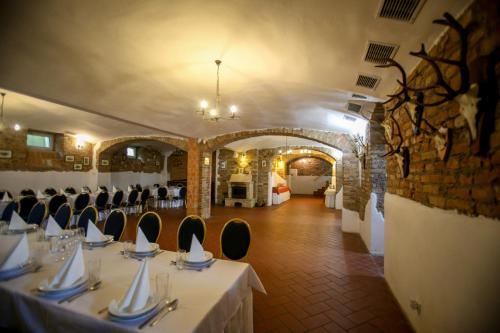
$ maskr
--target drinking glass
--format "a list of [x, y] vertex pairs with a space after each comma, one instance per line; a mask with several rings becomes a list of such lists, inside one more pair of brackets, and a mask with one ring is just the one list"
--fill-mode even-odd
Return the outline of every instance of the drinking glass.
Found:
[[128, 240], [127, 240], [123, 242], [123, 254], [126, 259], [129, 258], [131, 249], [133, 245], [132, 241]]
[[4, 233], [5, 231], [8, 227], [8, 225], [6, 221], [0, 221], [0, 233]]
[[156, 274], [155, 279], [155, 287], [156, 285], [155, 294], [158, 302], [165, 302], [170, 300], [170, 291], [171, 287], [169, 275], [167, 272], [160, 272]]
[[176, 260], [176, 265], [179, 270], [185, 269], [184, 268], [184, 262], [186, 254], [186, 250], [182, 249], [180, 249], [177, 251]]
[[89, 279], [89, 284], [92, 285], [100, 281], [101, 262], [101, 258], [93, 258], [88, 260], [87, 261], [87, 267]]
[[30, 244], [31, 248], [30, 255], [30, 262], [34, 265], [32, 266], [36, 267], [42, 264], [43, 257], [44, 257], [47, 251], [47, 243], [43, 243], [37, 242], [38, 243], [34, 243]]

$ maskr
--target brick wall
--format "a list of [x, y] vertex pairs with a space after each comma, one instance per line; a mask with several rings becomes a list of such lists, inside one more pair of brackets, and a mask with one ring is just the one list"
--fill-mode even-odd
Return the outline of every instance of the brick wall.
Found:
[[[447, 161], [441, 161], [437, 156], [432, 139], [423, 135], [413, 136], [410, 120], [401, 108], [393, 114], [402, 127], [405, 145], [409, 147], [411, 159], [409, 176], [405, 179], [400, 178], [395, 157], [387, 158], [388, 192], [412, 199], [428, 206], [452, 210], [456, 209], [461, 213], [474, 216], [479, 214], [490, 217], [500, 218], [500, 108], [497, 103], [495, 114], [495, 131], [490, 140], [491, 148], [487, 156], [482, 157], [476, 156], [471, 152], [469, 131], [463, 117], [459, 115], [459, 104], [453, 101], [439, 106], [425, 109], [424, 116], [434, 127], [445, 126], [452, 129], [452, 145], [450, 155]], [[476, 25], [469, 37], [468, 61], [472, 64], [480, 55], [487, 55], [500, 45], [499, 5], [497, 1], [478, 0], [467, 9], [459, 20], [463, 26], [473, 21]], [[457, 59], [460, 45], [456, 31], [447, 31], [430, 52], [432, 56]], [[429, 65], [422, 60], [409, 77], [409, 86], [416, 87], [426, 86], [434, 82], [434, 75]], [[460, 79], [456, 66], [442, 66], [446, 80], [456, 87]], [[497, 81], [499, 77], [500, 67], [497, 63], [496, 69]], [[471, 72], [473, 78], [478, 72]]]
[[360, 195], [359, 172], [359, 160], [355, 157], [353, 153], [344, 153], [343, 156], [343, 208], [358, 212], [360, 205], [360, 200], [359, 193]]
[[297, 176], [332, 176], [332, 164], [328, 162], [323, 159], [316, 157], [303, 157], [290, 161], [288, 164], [287, 170], [293, 169], [297, 169]]
[[167, 159], [167, 170], [170, 176], [170, 180], [183, 180], [187, 179], [187, 160], [188, 162], [187, 152], [180, 150], [175, 150]]
[[[165, 156], [157, 150], [145, 147], [138, 147], [136, 151], [136, 158], [131, 158], [126, 155], [126, 148], [122, 149], [107, 157], [109, 161], [109, 165], [102, 169], [101, 172], [105, 172], [106, 167], [111, 172], [125, 172], [129, 171], [133, 172], [154, 173], [160, 173], [163, 169]], [[106, 156], [104, 153], [102, 157]]]
[[[27, 136], [28, 130], [24, 129], [17, 131], [7, 130], [0, 134], [0, 150], [6, 150], [11, 151], [12, 158], [0, 158], [0, 170], [33, 171], [89, 171], [92, 167], [92, 158], [93, 144], [89, 143], [85, 143], [82, 149], [76, 149], [76, 139], [68, 135], [57, 133], [53, 133], [54, 139], [54, 149], [50, 150], [33, 148], [27, 146]], [[81, 170], [75, 170], [74, 164], [81, 165]], [[71, 160], [65, 161], [67, 155]]]

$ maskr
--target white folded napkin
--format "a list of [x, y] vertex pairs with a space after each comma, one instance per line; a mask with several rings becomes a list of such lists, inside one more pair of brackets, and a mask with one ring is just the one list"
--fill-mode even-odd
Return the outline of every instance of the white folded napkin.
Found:
[[151, 245], [140, 227], [139, 226], [137, 233], [136, 239], [135, 250], [137, 252], [148, 252], [153, 250], [154, 249], [152, 245]]
[[81, 189], [81, 193], [87, 193], [87, 190], [86, 189], [82, 187]]
[[89, 218], [87, 229], [86, 240], [88, 242], [100, 242], [108, 240]]
[[65, 193], [65, 192], [61, 187], [60, 192], [60, 194], [64, 195]]
[[9, 237], [10, 239], [5, 242], [6, 243], [2, 242], [2, 245], [11, 245], [11, 246], [6, 247], [7, 250], [0, 259], [1, 263], [0, 271], [11, 269], [27, 263], [29, 259], [29, 247], [27, 235], [25, 232], [23, 235], [14, 241], [14, 245], [12, 246], [12, 242], [13, 238]]
[[[52, 288], [63, 288], [68, 287], [72, 285], [78, 280], [84, 276], [85, 271], [85, 267], [81, 243], [78, 243], [73, 251], [71, 255], [64, 263], [53, 278], [47, 285]], [[43, 282], [47, 283], [46, 281]]]
[[4, 194], [2, 200], [4, 202], [8, 202], [12, 201], [8, 195], [7, 192], [4, 192]]
[[130, 192], [133, 191], [133, 188], [129, 185], [127, 189], [129, 193]]
[[149, 267], [148, 269], [149, 261], [144, 259], [141, 264], [138, 271], [135, 276], [133, 281], [128, 290], [122, 299], [118, 303], [113, 298], [109, 306], [121, 312], [133, 312], [144, 308], [147, 304], [150, 292], [149, 273]]
[[36, 198], [39, 199], [44, 199], [46, 196], [39, 190], [37, 190]]
[[118, 191], [118, 189], [113, 185], [112, 193], [113, 192], [114, 193]]
[[192, 240], [189, 253], [188, 256], [188, 261], [194, 262], [198, 262], [206, 260], [205, 259], [205, 254], [202, 246], [195, 235], [194, 233], [192, 236]]
[[18, 212], [13, 211], [10, 222], [9, 226], [9, 230], [24, 230], [29, 228], [30, 226], [16, 213]]
[[50, 214], [48, 220], [48, 221], [45, 232], [45, 236], [49, 237], [50, 236], [57, 236], [61, 234], [62, 230], [62, 229], [59, 225]]

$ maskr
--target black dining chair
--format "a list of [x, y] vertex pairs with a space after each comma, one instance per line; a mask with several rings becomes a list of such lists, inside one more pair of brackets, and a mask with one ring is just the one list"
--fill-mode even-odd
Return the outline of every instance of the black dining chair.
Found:
[[75, 216], [80, 215], [81, 211], [90, 204], [90, 195], [87, 193], [79, 193], [75, 199], [74, 204], [74, 209], [73, 213]]
[[141, 209], [141, 213], [148, 210], [149, 209], [150, 191], [149, 189], [145, 188], [141, 193], [140, 200], [139, 204]]
[[3, 212], [1, 216], [1, 220], [6, 221], [10, 221], [11, 218], [14, 211], [17, 211], [18, 207], [18, 203], [14, 201], [13, 201], [9, 203], [8, 203]]
[[159, 203], [160, 208], [163, 208], [164, 206], [167, 202], [168, 191], [166, 187], [159, 187], [157, 191], [157, 207]]
[[137, 209], [137, 207], [138, 191], [134, 189], [129, 193], [125, 207], [128, 215], [130, 212], [132, 208]]
[[185, 207], [185, 201], [187, 192], [187, 188], [183, 186], [184, 187], [181, 187], [179, 191], [179, 195], [174, 197], [173, 200], [177, 201], [181, 201], [182, 203], [182, 207]]
[[122, 190], [117, 190], [113, 195], [113, 197], [111, 203], [108, 207], [109, 209], [113, 209], [120, 208], [122, 205], [124, 194]]
[[90, 220], [95, 224], [97, 220], [98, 214], [97, 210], [95, 207], [91, 206], [87, 206], [81, 213], [79, 217], [77, 222], [77, 226], [80, 227], [84, 228], [85, 232], [85, 236], [87, 232], [88, 221]]
[[[101, 211], [106, 217], [106, 213], [108, 208], [107, 204], [109, 199], [109, 193], [107, 192], [100, 192], [97, 196], [95, 200], [94, 205], [98, 212], [98, 214], [100, 215]], [[98, 220], [101, 220], [100, 217], [101, 216], [97, 216], [99, 217]]]
[[66, 193], [73, 195], [77, 194], [76, 190], [74, 189], [76, 188], [71, 187], [67, 187], [65, 190]]
[[31, 210], [35, 205], [38, 201], [38, 199], [34, 196], [29, 195], [31, 196], [26, 196], [22, 197], [19, 201], [19, 215], [26, 221]]
[[200, 244], [203, 244], [206, 232], [206, 225], [204, 220], [200, 217], [196, 215], [189, 215], [184, 218], [179, 225], [177, 235], [177, 249], [183, 249], [189, 252], [191, 245], [192, 239], [192, 235], [195, 234]]
[[6, 190], [0, 190], [0, 200], [2, 200], [5, 193], [7, 193], [8, 197], [11, 199], [13, 199], [13, 197], [10, 191]]
[[142, 186], [140, 184], [136, 184], [135, 187], [136, 190], [140, 192], [144, 191], [143, 190]]
[[44, 190], [44, 194], [45, 194], [49, 196], [53, 196], [57, 194], [58, 192], [54, 188], [50, 187], [49, 187]]
[[149, 242], [156, 243], [158, 239], [162, 229], [162, 224], [161, 217], [157, 213], [149, 211], [145, 213], [141, 216], [137, 225], [137, 228], [141, 228]]
[[27, 221], [28, 224], [35, 224], [39, 225], [43, 222], [47, 215], [47, 208], [46, 204], [42, 201], [38, 201], [32, 208], [28, 216]]
[[71, 219], [72, 213], [71, 206], [67, 203], [63, 203], [58, 209], [54, 215], [53, 214], [54, 219], [62, 229], [64, 229], [68, 228], [69, 223]]
[[106, 219], [103, 230], [105, 235], [113, 235], [115, 241], [119, 241], [122, 236], [127, 223], [127, 219], [126, 215], [123, 210], [119, 209], [113, 209], [110, 213]]
[[65, 195], [61, 194], [57, 194], [53, 196], [52, 196], [48, 204], [48, 210], [50, 215], [54, 216], [55, 212], [56, 213], [60, 206], [67, 202], [67, 198]]
[[89, 193], [89, 194], [92, 193], [92, 192], [89, 186], [83, 186], [82, 188], [82, 192]]
[[220, 235], [220, 256], [223, 257], [225, 256], [232, 260], [239, 260], [246, 257], [251, 243], [251, 230], [249, 224], [245, 221], [239, 218], [235, 218], [228, 221], [223, 228]]
[[36, 195], [34, 191], [31, 189], [28, 188], [21, 190], [20, 193], [21, 196], [34, 196]]

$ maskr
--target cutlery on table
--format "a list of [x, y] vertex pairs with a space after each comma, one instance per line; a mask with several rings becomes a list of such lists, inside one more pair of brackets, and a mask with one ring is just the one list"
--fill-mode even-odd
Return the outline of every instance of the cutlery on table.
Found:
[[76, 294], [60, 300], [57, 302], [60, 304], [64, 302], [70, 302], [79, 297], [89, 292], [99, 289], [100, 285], [101, 285], [101, 281], [99, 281], [91, 285], [86, 289]]
[[178, 299], [173, 299], [175, 300], [165, 302], [165, 303], [160, 309], [157, 313], [157, 314], [147, 319], [143, 322], [140, 324], [138, 328], [141, 329], [143, 328], [152, 321], [157, 319], [161, 314], [162, 316], [163, 312], [166, 308], [167, 312], [170, 312], [167, 310], [175, 304], [175, 308], [174, 309], [177, 307]]
[[167, 309], [161, 312], [153, 322], [151, 322], [149, 326], [152, 327], [159, 323], [159, 321], [165, 317], [168, 313], [173, 311], [177, 308], [178, 302], [178, 301], [176, 298]]

